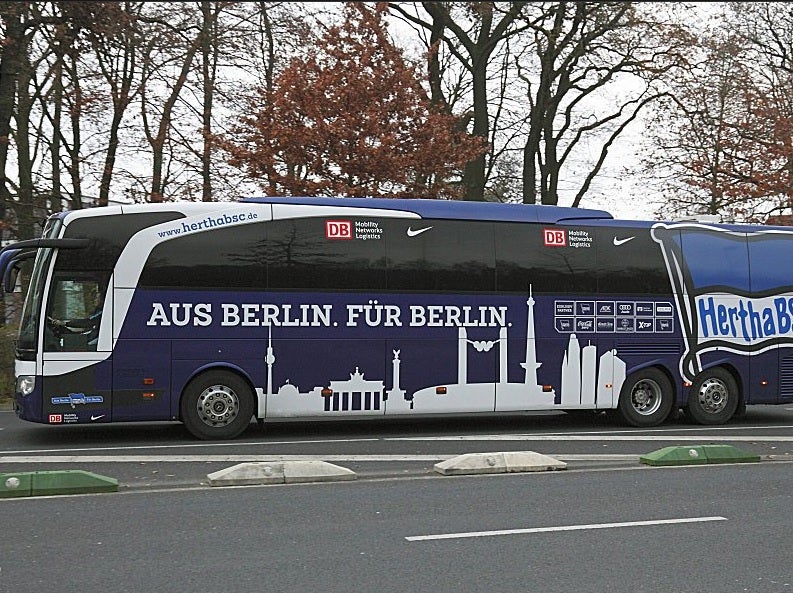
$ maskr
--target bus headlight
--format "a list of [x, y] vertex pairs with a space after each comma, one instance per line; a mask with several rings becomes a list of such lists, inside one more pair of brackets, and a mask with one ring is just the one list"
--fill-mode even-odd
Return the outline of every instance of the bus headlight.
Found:
[[16, 387], [16, 391], [22, 395], [25, 396], [29, 395], [34, 390], [35, 386], [35, 376], [26, 375], [22, 375], [17, 378]]

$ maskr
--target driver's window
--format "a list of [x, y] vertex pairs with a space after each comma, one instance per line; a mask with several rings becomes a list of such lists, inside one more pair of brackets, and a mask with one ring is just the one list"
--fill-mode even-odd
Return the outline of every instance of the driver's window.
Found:
[[96, 351], [108, 277], [103, 275], [91, 274], [76, 274], [72, 272], [57, 273], [53, 279], [47, 305], [45, 345], [45, 351]]

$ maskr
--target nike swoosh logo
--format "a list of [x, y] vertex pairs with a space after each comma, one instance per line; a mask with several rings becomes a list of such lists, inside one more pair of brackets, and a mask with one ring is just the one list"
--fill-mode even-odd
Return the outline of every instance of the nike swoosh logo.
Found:
[[91, 415], [90, 420], [93, 421], [98, 420], [106, 416], [103, 414], [101, 415]]
[[619, 239], [615, 236], [613, 239], [613, 245], [615, 246], [619, 246], [630, 241], [635, 238], [635, 236], [631, 236], [623, 239]]
[[420, 229], [414, 230], [410, 227], [406, 230], [408, 238], [409, 237], [413, 237], [425, 232], [433, 228], [432, 226], [431, 226]]

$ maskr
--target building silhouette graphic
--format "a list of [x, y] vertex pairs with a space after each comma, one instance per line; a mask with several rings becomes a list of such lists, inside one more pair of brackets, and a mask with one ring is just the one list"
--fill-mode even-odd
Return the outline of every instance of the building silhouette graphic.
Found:
[[[267, 416], [290, 416], [340, 414], [385, 414], [481, 411], [540, 410], [559, 408], [607, 408], [615, 405], [626, 374], [626, 366], [613, 349], [597, 357], [597, 347], [591, 344], [581, 347], [575, 334], [570, 335], [560, 370], [560, 403], [556, 402], [556, 389], [538, 383], [538, 369], [543, 365], [537, 358], [534, 311], [535, 301], [530, 292], [527, 301], [526, 339], [524, 360], [520, 364], [524, 371], [522, 381], [508, 382], [508, 327], [500, 326], [497, 340], [470, 340], [466, 327], [458, 327], [456, 382], [424, 387], [410, 394], [401, 387], [402, 362], [399, 350], [392, 350], [391, 373], [391, 388], [386, 390], [384, 379], [367, 380], [358, 365], [346, 380], [329, 380], [328, 387], [318, 386], [304, 393], [288, 380], [275, 391], [273, 384], [273, 368], [276, 362], [271, 333], [272, 328], [268, 328], [268, 344], [264, 362], [266, 366], [266, 386], [258, 389], [260, 411], [265, 406]], [[498, 376], [494, 382], [468, 382], [469, 356], [488, 351], [498, 349]]]

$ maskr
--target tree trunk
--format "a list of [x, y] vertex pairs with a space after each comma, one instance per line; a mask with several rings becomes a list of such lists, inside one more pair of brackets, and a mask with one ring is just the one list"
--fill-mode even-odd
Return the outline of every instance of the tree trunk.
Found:
[[211, 121], [214, 85], [214, 57], [216, 53], [214, 49], [215, 45], [212, 41], [213, 19], [211, 11], [211, 2], [203, 0], [201, 6], [203, 20], [201, 37], [202, 61], [203, 104], [202, 119], [202, 136], [203, 142], [201, 159], [202, 167], [202, 201], [207, 202], [212, 201], [211, 167]]
[[164, 148], [171, 122], [173, 108], [184, 86], [194, 58], [201, 44], [201, 35], [199, 34], [189, 48], [185, 56], [181, 71], [163, 108], [157, 134], [151, 141], [153, 164], [150, 202], [162, 202], [164, 198], [163, 191], [163, 178]]
[[20, 60], [20, 67], [17, 74], [17, 96], [16, 125], [16, 140], [19, 181], [17, 219], [18, 219], [17, 238], [21, 240], [30, 239], [39, 236], [42, 229], [36, 222], [40, 223], [47, 214], [44, 204], [34, 198], [33, 173], [33, 167], [31, 154], [29, 125], [33, 102], [29, 92], [29, 86], [32, 75], [32, 67], [28, 60]]
[[21, 15], [26, 9], [19, 6], [21, 2], [0, 6], [6, 26], [3, 50], [0, 54], [0, 207], [4, 216], [7, 209], [13, 208], [13, 192], [9, 186], [10, 182], [7, 173], [11, 128], [11, 121], [14, 116], [17, 81], [21, 60], [26, 51], [28, 40], [24, 34], [24, 28]]

